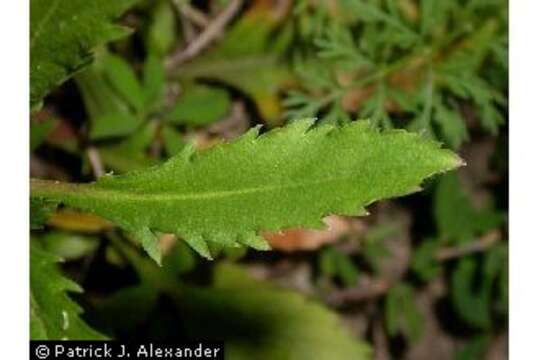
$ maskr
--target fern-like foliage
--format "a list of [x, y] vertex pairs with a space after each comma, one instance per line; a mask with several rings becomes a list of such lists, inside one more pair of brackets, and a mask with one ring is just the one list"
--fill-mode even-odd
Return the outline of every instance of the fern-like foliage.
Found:
[[97, 45], [120, 38], [128, 33], [126, 28], [112, 24], [111, 21], [139, 0], [30, 0], [30, 97], [31, 107], [37, 107], [44, 96], [71, 76], [78, 70], [89, 63], [92, 57], [92, 51]]
[[233, 142], [216, 146], [208, 150], [198, 151], [188, 148], [165, 163], [154, 167], [117, 176], [108, 175], [91, 184], [75, 185], [36, 180], [32, 181], [32, 196], [62, 202], [67, 205], [93, 212], [114, 222], [136, 236], [154, 259], [161, 259], [154, 231], [178, 234], [203, 256], [211, 258], [208, 242], [229, 246], [247, 245], [259, 249], [267, 249], [268, 245], [259, 235], [260, 231], [300, 227], [319, 228], [323, 226], [322, 217], [330, 214], [357, 215], [366, 214], [364, 207], [377, 200], [403, 195], [416, 191], [423, 180], [431, 175], [456, 168], [463, 162], [454, 153], [440, 148], [439, 144], [403, 130], [379, 132], [364, 121], [353, 122], [342, 127], [327, 125], [315, 126], [313, 120], [305, 119], [259, 136], [256, 127]]
[[457, 148], [468, 139], [468, 123], [477, 122], [488, 132], [496, 133], [505, 116], [507, 96], [507, 10], [507, 0], [482, 1], [468, 0], [462, 2], [450, 1], [420, 0], [416, 1], [340, 0], [332, 6], [322, 1], [315, 10], [305, 1], [301, 1], [296, 13], [307, 48], [297, 55], [296, 72], [302, 82], [302, 88], [291, 92], [285, 102], [291, 120], [300, 116], [319, 116], [327, 121], [341, 123], [355, 117], [368, 117], [375, 123], [385, 128], [400, 127], [423, 131], [442, 140], [453, 148]]

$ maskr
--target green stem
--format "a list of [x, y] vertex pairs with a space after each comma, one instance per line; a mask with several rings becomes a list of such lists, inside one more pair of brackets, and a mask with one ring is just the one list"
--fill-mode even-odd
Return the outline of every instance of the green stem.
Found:
[[382, 80], [391, 74], [395, 72], [400, 70], [419, 58], [424, 58], [428, 55], [430, 55], [431, 49], [423, 47], [423, 48], [408, 55], [406, 55], [392, 63], [385, 66], [380, 67], [377, 71], [365, 77], [353, 82], [349, 85], [343, 88], [343, 91], [349, 90], [355, 88], [361, 88], [370, 84], [374, 82]]

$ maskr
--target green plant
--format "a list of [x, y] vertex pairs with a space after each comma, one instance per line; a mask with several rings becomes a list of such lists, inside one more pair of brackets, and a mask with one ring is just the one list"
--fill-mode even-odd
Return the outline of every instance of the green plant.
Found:
[[123, 0], [111, 2], [103, 0], [90, 2], [82, 0], [68, 2], [62, 1], [32, 0], [30, 12], [30, 49], [31, 53], [30, 70], [31, 87], [30, 92], [30, 101], [31, 107], [39, 106], [41, 101], [50, 91], [73, 75], [77, 71], [88, 64], [91, 59], [92, 50], [98, 45], [128, 35], [127, 29], [113, 24], [110, 21], [136, 2], [136, 0]]
[[[441, 7], [430, 1], [341, 1], [324, 3], [301, 1], [280, 12], [262, 0], [240, 8], [239, 1], [210, 1], [204, 6], [186, 1], [104, 1], [31, 0], [31, 148], [34, 177], [30, 179], [31, 241], [31, 339], [153, 338], [170, 340], [208, 338], [225, 341], [229, 359], [262, 358], [334, 359], [371, 358], [367, 339], [356, 330], [355, 336], [340, 324], [341, 304], [358, 295], [360, 299], [383, 297], [366, 308], [378, 312], [364, 322], [378, 324], [391, 341], [403, 336], [409, 346], [422, 340], [425, 314], [418, 309], [418, 289], [448, 273], [452, 310], [475, 332], [459, 356], [482, 352], [491, 338], [492, 325], [505, 313], [506, 246], [500, 243], [475, 257], [444, 255], [504, 226], [504, 212], [492, 204], [474, 206], [454, 176], [432, 177], [464, 166], [464, 161], [441, 143], [457, 149], [476, 131], [475, 118], [494, 135], [503, 121], [505, 109], [505, 12], [495, 10], [504, 1], [447, 1]], [[253, 278], [252, 262], [262, 259], [271, 274], [272, 260], [283, 255], [256, 252], [273, 248], [272, 234], [301, 233], [306, 229], [325, 229], [324, 217], [340, 214], [350, 226], [329, 244], [298, 256], [317, 268], [319, 282], [302, 286], [304, 295]], [[417, 233], [424, 241], [407, 239], [416, 210], [407, 201], [432, 201], [435, 229]], [[393, 214], [395, 203], [378, 202], [419, 192], [425, 184], [428, 191], [400, 200], [408, 210]], [[395, 242], [409, 241], [404, 265], [397, 264]], [[132, 32], [112, 21], [127, 10], [120, 22], [135, 28]], [[108, 274], [98, 290], [90, 279]], [[205, 44], [197, 53], [185, 52], [200, 40]], [[69, 293], [82, 291], [76, 283], [91, 291], [72, 298]], [[224, 20], [231, 22], [216, 33], [215, 23]], [[455, 27], [461, 20], [478, 30]], [[373, 292], [357, 290], [373, 283]], [[221, 18], [233, 9], [238, 17]]]
[[301, 20], [300, 36], [304, 37], [305, 49], [297, 53], [296, 72], [302, 80], [302, 88], [290, 92], [285, 102], [290, 118], [320, 115], [325, 121], [340, 123], [350, 121], [350, 117], [368, 117], [376, 124], [385, 128], [404, 127], [417, 131], [423, 131], [445, 141], [453, 148], [457, 148], [470, 137], [466, 121], [471, 121], [470, 108], [477, 114], [476, 118], [485, 130], [495, 134], [504, 120], [506, 97], [504, 91], [507, 68], [507, 23], [506, 0], [494, 1], [444, 1], [422, 0], [417, 2], [407, 1], [366, 1], [342, 0], [333, 6], [326, 2], [311, 4], [303, 0], [297, 5], [296, 14]]
[[150, 255], [159, 262], [160, 258], [157, 240], [152, 231], [175, 233], [186, 241], [203, 256], [211, 258], [207, 245], [209, 241], [222, 245], [235, 246], [239, 243], [261, 249], [269, 248], [257, 234], [262, 230], [276, 230], [301, 226], [319, 227], [322, 216], [332, 213], [353, 215], [365, 213], [363, 206], [382, 198], [402, 195], [416, 191], [422, 179], [438, 172], [449, 170], [460, 165], [461, 160], [447, 150], [440, 150], [436, 144], [412, 134], [399, 131], [380, 133], [370, 129], [368, 124], [360, 122], [338, 128], [331, 126], [313, 126], [313, 121], [299, 121], [282, 129], [257, 137], [257, 130], [253, 130], [232, 143], [215, 147], [200, 153], [188, 148], [165, 163], [149, 169], [118, 176], [104, 176], [95, 183], [86, 185], [68, 184], [37, 180], [31, 182], [32, 197], [54, 201], [95, 213], [115, 222], [139, 239]]

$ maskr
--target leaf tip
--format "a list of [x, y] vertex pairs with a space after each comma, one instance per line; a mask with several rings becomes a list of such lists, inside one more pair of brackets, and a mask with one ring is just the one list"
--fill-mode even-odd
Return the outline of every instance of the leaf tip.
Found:
[[201, 235], [193, 235], [189, 236], [178, 236], [185, 240], [191, 248], [195, 250], [198, 254], [205, 258], [209, 260], [213, 260], [213, 258], [206, 242]]
[[162, 267], [162, 255], [161, 250], [159, 246], [159, 240], [151, 230], [147, 227], [139, 230], [135, 232], [135, 236], [140, 240], [142, 245], [144, 249], [152, 259], [156, 262], [158, 266]]
[[239, 236], [239, 242], [245, 245], [261, 251], [267, 251], [271, 250], [271, 247], [267, 241], [261, 236], [254, 232], [249, 232], [247, 233]]
[[466, 161], [457, 154], [453, 152], [450, 150], [446, 150], [448, 153], [448, 161], [447, 165], [444, 170], [447, 171], [457, 169], [464, 166], [468, 166], [467, 165]]

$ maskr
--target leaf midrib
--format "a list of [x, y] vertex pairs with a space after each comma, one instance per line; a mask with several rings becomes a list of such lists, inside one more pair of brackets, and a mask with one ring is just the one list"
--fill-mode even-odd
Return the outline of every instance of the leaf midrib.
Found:
[[108, 189], [99, 187], [99, 184], [89, 185], [88, 192], [85, 192], [85, 196], [97, 198], [107, 198], [108, 201], [113, 200], [114, 196], [118, 200], [141, 201], [177, 201], [200, 200], [211, 200], [229, 197], [268, 192], [284, 189], [291, 189], [314, 186], [324, 184], [343, 181], [354, 177], [354, 173], [349, 174], [337, 177], [316, 180], [282, 185], [268, 185], [249, 188], [229, 190], [183, 194], [167, 192], [163, 192], [148, 194], [132, 192], [128, 189]]

